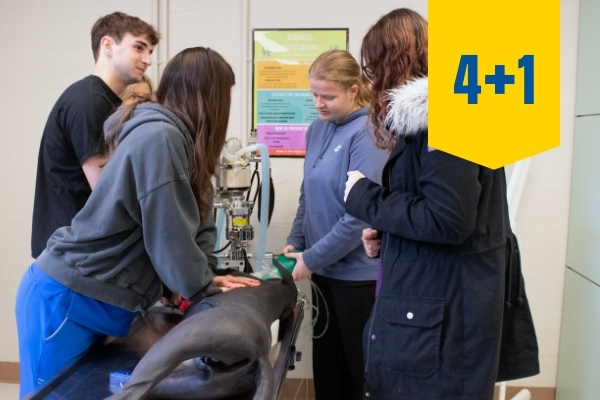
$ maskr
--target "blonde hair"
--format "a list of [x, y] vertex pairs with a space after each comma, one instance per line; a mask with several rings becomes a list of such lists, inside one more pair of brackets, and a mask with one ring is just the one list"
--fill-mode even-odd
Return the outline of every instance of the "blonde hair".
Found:
[[313, 63], [309, 69], [308, 74], [309, 78], [328, 81], [337, 84], [341, 87], [346, 90], [350, 89], [353, 85], [357, 85], [359, 89], [355, 99], [355, 104], [363, 107], [370, 104], [370, 98], [371, 94], [368, 85], [368, 80], [364, 75], [359, 65], [352, 55], [348, 51], [342, 50], [330, 50], [321, 54]]
[[141, 82], [144, 82], [148, 84], [150, 91], [150, 98], [146, 100], [153, 101], [154, 99], [154, 92], [152, 82], [150, 78], [146, 75], [144, 74], [140, 82], [131, 84], [126, 87], [119, 97], [120, 97], [123, 102], [124, 102], [130, 99], [134, 94], [136, 85]]

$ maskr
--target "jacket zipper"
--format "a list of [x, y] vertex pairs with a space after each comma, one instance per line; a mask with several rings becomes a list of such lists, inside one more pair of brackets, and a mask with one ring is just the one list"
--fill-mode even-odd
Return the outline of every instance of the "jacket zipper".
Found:
[[[368, 341], [367, 348], [367, 356], [365, 362], [365, 374], [367, 373], [369, 365], [370, 355], [370, 348], [372, 332], [373, 325], [377, 309], [378, 298], [379, 294], [377, 296], [373, 309], [373, 317], [370, 322], [369, 327], [369, 331], [367, 341]], [[380, 254], [381, 258], [386, 251], [389, 241], [389, 233], [386, 233], [387, 240], [386, 241], [386, 246]], [[390, 178], [391, 174], [388, 174], [388, 190], [391, 186], [391, 180]], [[383, 257], [382, 259], [382, 270], [383, 268]], [[379, 288], [381, 291], [381, 282]], [[383, 278], [383, 270], [382, 272], [382, 280]]]
[[[365, 361], [365, 374], [367, 373], [369, 364], [370, 354], [370, 346], [372, 339], [371, 340], [372, 333], [372, 329], [377, 310], [377, 307], [379, 294], [378, 292], [376, 299], [373, 309], [373, 317], [370, 322], [369, 329], [367, 349], [367, 357]], [[380, 256], [384, 255], [388, 245], [389, 239], [389, 235], [390, 234], [386, 233], [387, 240], [386, 241], [386, 245], [382, 254], [380, 252]], [[383, 258], [382, 260], [382, 270], [383, 268]], [[380, 284], [379, 290], [381, 290], [381, 282]], [[383, 278], [383, 270], [382, 272], [382, 280]]]
[[[365, 376], [368, 370], [370, 357], [370, 346], [372, 339], [371, 340], [372, 330], [373, 324], [375, 316], [375, 313], [373, 313], [373, 319], [372, 317], [370, 323], [369, 327], [369, 331], [367, 339], [368, 342], [367, 347], [367, 357], [365, 361]], [[377, 307], [377, 303], [378, 301], [376, 298], [375, 304], [373, 310], [375, 311]]]

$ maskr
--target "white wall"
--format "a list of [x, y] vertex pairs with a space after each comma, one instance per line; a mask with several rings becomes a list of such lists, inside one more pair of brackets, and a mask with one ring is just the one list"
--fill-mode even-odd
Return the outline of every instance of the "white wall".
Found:
[[[14, 319], [14, 298], [22, 273], [31, 262], [30, 253], [31, 216], [39, 142], [48, 113], [61, 92], [69, 85], [93, 71], [93, 61], [89, 41], [89, 32], [97, 17], [119, 10], [152, 22], [156, 17], [154, 0], [104, 1], [84, 0], [23, 0], [0, 2], [0, 129], [0, 255], [0, 277], [5, 282], [0, 297], [0, 321], [4, 321], [0, 334], [0, 361], [18, 361], [16, 331]], [[561, 67], [561, 147], [534, 157], [517, 221], [521, 242], [526, 282], [540, 343], [542, 370], [540, 375], [515, 384], [552, 387], [555, 383], [563, 290], [571, 168], [578, 13], [579, 1], [562, 0]], [[244, 110], [249, 108], [242, 97], [244, 64], [250, 61], [244, 57], [243, 45], [243, 0], [174, 0], [169, 6], [168, 50], [169, 57], [186, 47], [202, 45], [218, 50], [233, 66], [238, 82], [235, 88], [229, 134], [245, 140]], [[380, 16], [397, 7], [408, 7], [427, 15], [427, 3], [423, 0], [373, 0], [356, 3], [340, 0], [250, 0], [250, 28], [303, 28], [346, 27], [350, 29], [350, 51], [358, 58], [361, 37]], [[268, 236], [267, 251], [278, 253], [283, 247], [295, 213], [301, 179], [302, 159], [272, 158], [273, 177], [276, 191], [276, 205]], [[294, 377], [310, 377], [310, 342], [304, 332], [298, 342], [299, 349], [304, 351], [305, 358], [289, 376]], [[302, 284], [301, 289], [309, 293], [308, 285]]]

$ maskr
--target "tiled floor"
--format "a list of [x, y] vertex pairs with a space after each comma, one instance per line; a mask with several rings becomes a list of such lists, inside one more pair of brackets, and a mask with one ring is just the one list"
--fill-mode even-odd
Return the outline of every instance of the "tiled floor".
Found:
[[19, 395], [19, 384], [0, 383], [0, 400], [17, 400]]

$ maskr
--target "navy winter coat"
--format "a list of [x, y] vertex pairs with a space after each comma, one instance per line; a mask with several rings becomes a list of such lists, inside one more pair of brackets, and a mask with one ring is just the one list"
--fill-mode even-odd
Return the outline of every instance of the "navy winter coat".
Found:
[[[395, 90], [386, 124], [398, 139], [383, 172], [383, 187], [365, 178], [358, 181], [347, 196], [346, 212], [368, 223], [374, 228], [384, 233], [383, 270], [377, 301], [365, 330], [364, 343], [366, 369], [365, 399], [446, 400], [492, 400], [499, 363], [504, 310], [506, 266], [510, 264], [513, 247], [506, 197], [506, 182], [503, 168], [492, 170], [428, 147], [427, 112], [427, 79], [421, 79]], [[527, 354], [527, 361], [537, 363], [537, 344], [534, 354]]]

